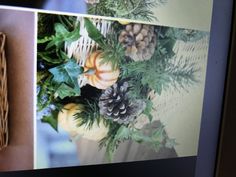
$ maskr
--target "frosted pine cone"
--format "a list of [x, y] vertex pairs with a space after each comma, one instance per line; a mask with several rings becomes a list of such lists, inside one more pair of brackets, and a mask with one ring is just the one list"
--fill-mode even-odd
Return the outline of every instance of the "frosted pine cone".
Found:
[[110, 119], [121, 124], [127, 124], [131, 122], [143, 111], [145, 107], [145, 103], [143, 101], [139, 100], [130, 100], [129, 96], [128, 95], [128, 82], [125, 82], [121, 84], [115, 84], [104, 91], [99, 100], [100, 114], [104, 116], [106, 117], [104, 118]]

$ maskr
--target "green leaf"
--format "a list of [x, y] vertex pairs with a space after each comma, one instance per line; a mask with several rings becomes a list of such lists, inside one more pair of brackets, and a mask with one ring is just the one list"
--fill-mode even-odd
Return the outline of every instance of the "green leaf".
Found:
[[60, 49], [59, 54], [61, 58], [61, 59], [66, 60], [70, 59], [69, 58], [66, 53], [61, 50]]
[[64, 39], [65, 41], [70, 43], [75, 41], [79, 39], [81, 35], [80, 34], [80, 26], [77, 26], [74, 30], [66, 35]]
[[157, 131], [154, 131], [151, 137], [154, 142], [163, 142], [164, 138], [165, 138], [164, 135], [164, 126], [162, 126], [157, 129], [155, 130]]
[[142, 113], [148, 117], [150, 122], [151, 122], [153, 118], [152, 114], [153, 106], [153, 102], [151, 100], [147, 100], [146, 102], [146, 106], [144, 112]]
[[105, 146], [106, 148], [106, 156], [110, 163], [111, 162], [112, 162], [115, 152], [120, 142], [126, 140], [130, 138], [130, 132], [129, 128], [120, 125], [115, 123], [111, 123], [109, 127], [109, 131], [106, 137], [104, 137], [101, 141], [100, 139], [99, 147], [101, 148]]
[[88, 18], [84, 18], [85, 24], [86, 29], [90, 38], [92, 39], [100, 45], [103, 45], [103, 42], [105, 38], [104, 37], [101, 33], [96, 27]]
[[115, 137], [115, 140], [120, 141], [122, 141], [130, 138], [131, 136], [131, 132], [129, 128], [125, 126], [121, 126], [118, 130]]
[[38, 39], [37, 42], [38, 44], [42, 44], [48, 42], [52, 40], [54, 36], [49, 36], [51, 37], [47, 36], [41, 39]]
[[[159, 127], [155, 127], [157, 128], [151, 127], [153, 126], [153, 122], [152, 124], [150, 124], [146, 127], [145, 127], [141, 130], [133, 130], [131, 133], [131, 139], [139, 143], [144, 143], [151, 147], [152, 148], [156, 151], [158, 151], [165, 141], [166, 137], [167, 138], [165, 133], [164, 130], [164, 126], [162, 125]], [[149, 131], [149, 133], [146, 132]]]
[[56, 97], [58, 96], [59, 98], [64, 99], [66, 97], [78, 96], [81, 94], [74, 89], [63, 83], [57, 88], [57, 89], [54, 95], [56, 95]]
[[165, 145], [165, 147], [170, 148], [170, 149], [175, 147], [177, 144], [175, 140], [176, 139], [167, 139]]
[[64, 61], [59, 58], [55, 58], [50, 56], [54, 51], [50, 51], [46, 52], [39, 52], [37, 53], [38, 57], [38, 59], [41, 59], [49, 63], [54, 64], [58, 64], [62, 62], [62, 61]]
[[48, 123], [54, 130], [58, 131], [58, 120], [57, 122], [58, 111], [54, 110], [54, 112], [53, 110], [49, 116], [44, 116], [41, 120], [41, 122], [46, 123]]
[[55, 23], [54, 30], [55, 28], [56, 36], [62, 36], [69, 33], [69, 32], [66, 28], [65, 26], [60, 23]]
[[113, 139], [107, 144], [106, 151], [106, 155], [110, 163], [111, 162], [112, 162], [114, 157], [115, 151], [117, 147], [116, 141]]
[[54, 36], [53, 40], [52, 40], [47, 44], [46, 49], [47, 50], [54, 46], [54, 45], [58, 48], [62, 47], [64, 40], [63, 42], [63, 37], [57, 37], [59, 36], [55, 37]]
[[140, 143], [144, 143], [142, 142], [148, 143], [146, 142], [151, 142], [151, 141], [150, 137], [146, 136], [140, 132], [138, 131], [133, 131], [132, 134], [132, 139], [137, 142]]
[[38, 71], [37, 74], [37, 83], [41, 82], [42, 81], [47, 77], [48, 77], [49, 73], [44, 71]]
[[46, 49], [47, 50], [54, 46], [58, 47], [56, 48], [60, 48], [62, 47], [64, 42], [68, 42], [70, 43], [74, 41], [79, 39], [80, 37], [80, 27], [79, 25], [71, 32], [68, 31], [64, 25], [60, 23], [56, 23], [54, 28], [55, 28], [56, 33], [55, 35], [49, 43], [47, 44]]
[[67, 84], [68, 86], [72, 88], [79, 94], [80, 94], [80, 88], [77, 81], [78, 77], [83, 71], [83, 69], [78, 65], [74, 59], [70, 59], [67, 63], [60, 65], [51, 69], [49, 69], [49, 72], [53, 74], [53, 82], [59, 85], [63, 83]]
[[175, 52], [174, 54], [173, 48], [176, 42], [176, 39], [170, 38], [166, 38], [168, 39], [161, 39], [158, 41], [158, 45], [159, 47], [160, 53], [164, 54], [170, 58], [170, 57], [174, 56]]

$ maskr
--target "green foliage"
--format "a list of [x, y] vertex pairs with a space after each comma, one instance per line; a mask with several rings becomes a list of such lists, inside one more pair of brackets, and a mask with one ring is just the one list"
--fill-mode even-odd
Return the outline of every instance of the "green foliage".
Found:
[[38, 37], [39, 35], [38, 43], [41, 44], [47, 43], [46, 48], [46, 50], [54, 46], [56, 46], [58, 50], [62, 47], [64, 42], [72, 42], [76, 40], [80, 37], [80, 25], [75, 23], [75, 17], [71, 17], [62, 15], [58, 15], [44, 14], [40, 13], [38, 16]]
[[122, 44], [118, 42], [117, 37], [113, 32], [112, 34], [108, 34], [106, 40], [105, 39], [106, 45], [103, 46], [102, 49], [104, 51], [102, 55], [103, 59], [101, 62], [102, 63], [111, 63], [113, 69], [118, 69], [120, 66], [125, 57], [125, 50]]
[[106, 147], [106, 155], [107, 159], [111, 162], [113, 160], [114, 154], [119, 145], [120, 141], [115, 138], [116, 136], [120, 136], [116, 134], [119, 130], [120, 134], [124, 133], [121, 131], [123, 126], [119, 125], [121, 124], [114, 123], [110, 123], [109, 126], [109, 130], [107, 136], [105, 137], [101, 140], [100, 139], [99, 146], [101, 148]]
[[144, 127], [143, 130], [138, 130], [131, 127], [126, 127], [128, 126], [113, 124], [110, 128], [107, 136], [100, 141], [100, 148], [105, 147], [106, 147], [106, 151], [108, 160], [111, 161], [113, 160], [114, 154], [120, 143], [125, 141], [128, 140], [132, 140], [137, 142], [138, 143], [142, 143], [146, 144], [153, 149], [157, 151], [162, 147], [167, 147], [165, 145], [167, 141], [170, 142], [170, 143], [166, 144], [170, 146], [171, 142], [167, 136], [164, 131], [164, 126], [161, 126], [151, 131], [151, 133], [147, 134], [143, 133], [150, 127]]
[[132, 81], [130, 82], [136, 83], [136, 86], [132, 89], [135, 90], [139, 90], [143, 87], [147, 87], [156, 92], [160, 95], [162, 91], [167, 89], [171, 86], [178, 90], [179, 88], [180, 87], [184, 89], [188, 86], [198, 81], [195, 74], [199, 70], [197, 69], [196, 69], [194, 65], [190, 65], [186, 62], [188, 61], [182, 61], [186, 63], [178, 63], [174, 65], [167, 60], [166, 59], [162, 60], [159, 58], [161, 57], [157, 51], [154, 55], [150, 60], [146, 61], [131, 62], [122, 66], [124, 71], [122, 77], [124, 78], [128, 78]]
[[199, 40], [208, 35], [210, 34], [208, 32], [196, 31], [198, 30], [183, 29], [171, 28], [169, 31], [169, 33], [174, 33], [171, 35], [175, 36], [176, 39], [181, 40], [185, 42], [194, 42]]
[[70, 43], [72, 42], [79, 39], [80, 37], [80, 28], [79, 26], [75, 28], [72, 32], [69, 32], [66, 27], [62, 24], [60, 23], [56, 23], [54, 27], [55, 31], [55, 36], [53, 36], [51, 41], [47, 44], [46, 49], [46, 50], [51, 48], [52, 46], [56, 46], [58, 48], [62, 48], [65, 41], [66, 42]]
[[53, 24], [55, 23], [58, 22], [58, 19], [56, 15], [51, 14], [39, 13], [38, 16], [38, 37], [40, 38], [45, 36], [49, 36], [53, 35], [54, 31], [52, 23]]
[[[59, 97], [64, 98], [66, 94], [70, 93], [69, 94], [68, 96], [79, 96], [80, 94], [80, 87], [78, 84], [78, 77], [82, 72], [83, 74], [83, 69], [78, 65], [74, 59], [71, 59], [66, 63], [53, 68], [49, 69], [49, 71], [53, 76], [52, 80], [56, 85], [60, 85], [59, 88], [58, 88], [56, 93], [57, 93]], [[71, 89], [68, 89], [69, 87]], [[60, 84], [65, 84], [63, 85]], [[65, 89], [66, 87], [67, 89]]]
[[100, 115], [98, 104], [99, 103], [95, 100], [84, 100], [86, 101], [82, 102], [83, 106], [83, 111], [82, 111], [79, 113], [77, 113], [74, 115], [75, 119], [79, 119], [77, 126], [79, 127], [83, 125], [87, 126], [86, 127], [86, 128], [91, 129], [94, 123], [97, 123], [98, 127], [100, 123], [100, 122], [105, 120], [101, 120], [104, 118]]
[[[43, 22], [47, 21], [47, 25], [51, 21], [55, 22], [50, 24], [53, 28], [52, 33], [49, 29], [41, 31], [43, 35], [38, 40], [38, 60], [46, 66], [37, 72], [37, 82], [39, 88], [37, 107], [39, 111], [53, 104], [57, 107], [49, 115], [43, 117], [42, 122], [48, 123], [57, 131], [57, 116], [60, 109], [60, 104], [71, 102], [83, 104], [83, 110], [79, 113], [75, 114], [75, 118], [79, 120], [77, 126], [85, 125], [86, 129], [91, 129], [95, 122], [98, 126], [101, 121], [110, 129], [107, 136], [100, 141], [100, 148], [105, 147], [108, 158], [111, 162], [115, 152], [121, 142], [131, 140], [136, 142], [145, 144], [157, 151], [162, 147], [173, 148], [176, 144], [175, 140], [168, 138], [164, 130], [164, 126], [151, 128], [146, 126], [141, 129], [135, 129], [132, 123], [126, 126], [104, 119], [100, 114], [98, 103], [99, 96], [102, 91], [92, 87], [92, 92], [88, 91], [91, 96], [93, 91], [97, 93], [93, 96], [89, 97], [83, 92], [81, 96], [81, 90], [77, 80], [79, 75], [83, 73], [83, 69], [78, 65], [74, 59], [69, 59], [64, 51], [63, 46], [65, 42], [69, 43], [79, 39], [80, 35], [80, 25], [74, 17], [62, 16], [58, 15], [46, 20], [40, 19], [40, 28], [43, 28]], [[198, 70], [194, 64], [189, 64], [188, 61], [183, 61], [173, 64], [172, 57], [173, 59], [175, 54], [173, 50], [176, 40], [191, 41], [199, 40], [204, 35], [198, 31], [187, 30], [187, 31], [172, 28], [162, 27], [155, 28], [158, 32], [157, 46], [156, 51], [150, 60], [142, 61], [133, 61], [129, 58], [125, 56], [125, 49], [118, 41], [119, 27], [112, 26], [115, 31], [112, 31], [105, 37], [88, 18], [85, 18], [85, 26], [88, 32], [90, 38], [94, 40], [99, 46], [99, 50], [103, 50], [101, 63], [112, 63], [113, 69], [121, 68], [121, 74], [118, 81], [124, 80], [128, 82], [130, 87], [128, 91], [131, 98], [140, 99], [146, 102], [146, 107], [142, 114], [146, 115], [152, 126], [153, 122], [153, 117], [152, 113], [153, 107], [153, 103], [148, 97], [148, 93], [153, 90], [160, 96], [162, 92], [171, 87], [177, 90], [181, 88], [187, 90], [187, 87], [197, 82], [196, 73]], [[121, 4], [120, 0], [117, 1], [101, 0], [101, 2], [92, 8], [99, 8], [102, 4], [106, 6], [100, 8], [116, 16], [122, 16], [140, 18], [146, 16], [145, 19], [151, 18], [152, 12], [145, 11], [145, 8], [149, 9], [154, 3], [163, 2], [159, 1], [144, 0], [146, 1], [134, 0]], [[141, 8], [140, 4], [143, 4]]]
[[76, 90], [69, 86], [64, 83], [60, 84], [60, 85], [55, 92], [54, 97], [58, 97], [57, 96], [61, 99], [63, 99], [67, 97], [79, 96], [80, 94], [81, 93], [77, 91], [79, 90]]
[[[160, 34], [162, 39], [180, 40], [184, 41], [185, 42], [195, 42], [209, 35], [209, 32], [200, 31], [196, 30], [188, 29], [175, 28], [161, 27], [161, 31], [160, 29], [159, 34]], [[168, 48], [171, 49], [171, 47]]]
[[85, 24], [86, 29], [90, 38], [92, 39], [97, 43], [99, 44], [97, 45], [103, 46], [104, 44], [105, 37], [101, 34], [101, 33], [96, 27], [88, 18], [84, 18]]
[[42, 83], [43, 79], [44, 81], [46, 77], [47, 78], [49, 76], [49, 72], [39, 71], [37, 73], [37, 83], [40, 83], [38, 84]]
[[144, 112], [143, 110], [143, 114], [147, 116], [150, 122], [152, 121], [153, 117], [152, 113], [153, 107], [153, 102], [150, 100], [146, 100], [146, 106]]
[[169, 148], [169, 149], [173, 148], [177, 145], [179, 144], [177, 144], [175, 139], [167, 139], [165, 143], [165, 147]]
[[39, 62], [44, 68], [38, 69], [37, 76], [37, 83], [40, 90], [38, 94], [38, 99], [37, 106], [38, 110], [42, 110], [49, 105], [58, 101], [58, 99], [56, 98], [63, 99], [67, 97], [78, 96], [80, 95], [80, 88], [77, 82], [78, 75], [82, 73], [82, 68], [78, 66], [74, 59], [69, 59], [67, 55], [64, 51], [64, 47], [63, 46], [65, 42], [69, 43], [79, 39], [80, 35], [80, 24], [76, 21], [76, 17], [72, 17], [63, 15], [55, 15], [39, 13], [39, 19], [38, 24], [40, 29], [38, 31], [38, 50], [37, 54], [38, 66]]
[[[40, 111], [49, 106], [51, 103], [53, 99], [54, 87], [54, 86], [51, 81], [52, 81], [52, 77], [51, 75], [47, 75], [47, 76], [42, 77], [40, 81], [38, 76], [37, 80], [38, 79], [37, 85], [38, 83], [39, 93], [37, 95], [37, 107], [38, 111]], [[39, 74], [41, 73], [37, 73], [37, 77]]]
[[157, 7], [157, 6], [165, 3], [167, 1], [163, 0], [118, 0], [114, 1], [110, 0], [100, 0], [100, 2], [94, 5], [90, 5], [89, 8], [88, 12], [91, 14], [106, 16], [118, 17], [131, 19], [138, 20], [144, 20], [151, 21], [156, 19], [156, 18], [152, 10], [152, 8]]
[[57, 15], [57, 17], [60, 23], [67, 27], [67, 28], [69, 31], [73, 31], [75, 27], [79, 26], [78, 25], [76, 18], [78, 17], [73, 16], [61, 15]]
[[124, 59], [125, 55], [125, 50], [123, 46], [118, 42], [118, 38], [116, 33], [115, 32], [111, 32], [107, 35], [106, 39], [92, 22], [89, 19], [85, 18], [85, 26], [88, 32], [90, 38], [94, 40], [99, 46], [102, 50], [103, 52], [102, 56], [103, 60], [102, 59], [101, 63], [111, 63], [113, 69], [118, 69], [122, 60]]
[[[40, 28], [49, 28], [50, 26], [50, 32], [47, 32], [38, 34], [38, 51], [37, 53], [38, 61], [43, 61], [44, 64], [48, 69], [56, 64], [61, 64], [68, 60], [69, 59], [65, 52], [64, 51], [64, 47], [63, 47], [65, 42], [70, 43], [80, 38], [80, 24], [77, 22], [75, 17], [66, 16], [62, 15], [57, 15], [43, 14], [39, 13], [39, 19], [38, 23], [40, 24]], [[43, 29], [40, 31], [48, 31], [47, 29], [43, 30]]]
[[[143, 74], [141, 79], [141, 83], [144, 85], [148, 85], [148, 87], [154, 90], [155, 90], [160, 96], [163, 90], [167, 90], [170, 86], [174, 86], [174, 88], [178, 90], [179, 88], [180, 87], [184, 89], [188, 86], [197, 81], [196, 77], [195, 79], [195, 74], [198, 70], [196, 69], [192, 66], [183, 65], [183, 66], [176, 64], [177, 65], [173, 65], [170, 63], [164, 63], [166, 64], [155, 65], [149, 65], [150, 71], [154, 75]], [[152, 66], [156, 66], [156, 68], [152, 68], [150, 67]]]
[[52, 38], [55, 36], [46, 36], [42, 38], [37, 40], [38, 45], [39, 44], [43, 44], [48, 42], [54, 39]]
[[56, 110], [52, 110], [54, 111], [51, 111], [50, 115], [46, 116], [45, 116], [40, 120], [44, 123], [48, 123], [55, 131], [58, 131], [58, 120], [57, 122], [58, 111]]
[[38, 52], [37, 54], [39, 62], [41, 60], [42, 62], [42, 60], [46, 62], [49, 65], [60, 64], [69, 59], [67, 55], [61, 50], [56, 50], [58, 51], [50, 51]]

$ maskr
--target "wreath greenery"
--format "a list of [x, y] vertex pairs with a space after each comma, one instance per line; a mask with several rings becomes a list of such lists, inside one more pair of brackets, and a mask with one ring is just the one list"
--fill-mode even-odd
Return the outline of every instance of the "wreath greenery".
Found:
[[[181, 88], [188, 89], [189, 86], [198, 82], [197, 73], [200, 70], [194, 65], [187, 62], [179, 64], [173, 64], [172, 60], [175, 55], [173, 48], [177, 40], [182, 40], [186, 42], [199, 40], [207, 34], [197, 31], [165, 27], [153, 26], [155, 36], [155, 50], [151, 58], [146, 60], [135, 61], [130, 57], [126, 55], [126, 45], [119, 41], [119, 37], [122, 32], [127, 26], [115, 21], [111, 23], [112, 29], [105, 37], [96, 27], [89, 18], [84, 18], [85, 22], [85, 27], [91, 39], [95, 41], [98, 46], [97, 50], [102, 51], [102, 59], [99, 64], [110, 64], [113, 70], [119, 69], [120, 73], [116, 83], [106, 89], [99, 89], [88, 84], [82, 87], [78, 84], [78, 76], [88, 73], [83, 66], [78, 65], [77, 61], [73, 58], [69, 58], [64, 48], [65, 42], [72, 43], [80, 38], [80, 23], [76, 17], [59, 15], [43, 14], [39, 14], [38, 29], [37, 77], [37, 111], [42, 114], [42, 122], [48, 123], [58, 132], [58, 115], [65, 110], [65, 105], [71, 103], [79, 105], [84, 105], [73, 115], [75, 122], [75, 127], [84, 127], [92, 132], [94, 123], [98, 125], [102, 122], [107, 129], [106, 135], [99, 142], [101, 148], [105, 146], [108, 158], [111, 162], [115, 151], [121, 142], [128, 140], [132, 140], [139, 143], [145, 143], [157, 151], [162, 147], [166, 147], [171, 148], [175, 146], [175, 141], [167, 136], [164, 130], [164, 125], [154, 129], [148, 134], [144, 133], [148, 126], [144, 126], [140, 128], [135, 127], [135, 123], [141, 115], [145, 116], [150, 125], [154, 122], [152, 113], [154, 104], [148, 93], [152, 91], [159, 95], [170, 88], [180, 89]], [[121, 97], [122, 101], [116, 101]], [[124, 107], [128, 109], [124, 113]], [[106, 105], [106, 109], [102, 108]], [[131, 23], [130, 25], [136, 25]], [[124, 104], [124, 106], [119, 105]]]

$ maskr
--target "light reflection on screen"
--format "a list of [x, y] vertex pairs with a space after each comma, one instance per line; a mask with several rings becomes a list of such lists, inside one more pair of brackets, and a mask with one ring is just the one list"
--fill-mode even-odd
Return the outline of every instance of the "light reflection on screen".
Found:
[[77, 13], [86, 13], [87, 7], [86, 9], [86, 4], [84, 0], [69, 0], [71, 1], [65, 0], [48, 0], [44, 2], [43, 8], [46, 10], [52, 10], [61, 11]]

